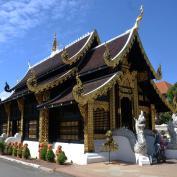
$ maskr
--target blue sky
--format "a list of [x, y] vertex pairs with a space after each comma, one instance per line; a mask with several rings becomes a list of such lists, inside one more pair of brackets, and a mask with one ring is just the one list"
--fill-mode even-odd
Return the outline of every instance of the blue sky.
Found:
[[173, 83], [177, 82], [177, 19], [177, 1], [173, 0], [118, 0], [36, 0], [0, 0], [0, 93], [3, 89], [6, 80], [13, 87], [16, 83], [17, 79], [20, 80], [26, 74], [29, 60], [32, 66], [34, 64], [50, 54], [51, 50], [54, 32], [57, 32], [57, 36], [60, 48], [76, 39], [89, 31], [97, 29], [102, 42], [103, 42], [124, 32], [133, 26], [136, 18], [139, 13], [139, 8], [142, 3], [144, 6], [144, 16], [139, 29], [139, 34], [146, 52], [155, 69], [157, 69], [158, 65], [162, 63], [163, 79]]

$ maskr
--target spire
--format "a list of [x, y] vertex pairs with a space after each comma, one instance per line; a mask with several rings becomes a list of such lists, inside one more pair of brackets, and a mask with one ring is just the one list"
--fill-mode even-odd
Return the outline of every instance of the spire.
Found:
[[58, 44], [57, 40], [56, 33], [54, 33], [54, 38], [52, 48], [52, 52], [56, 52], [58, 49]]
[[141, 5], [140, 8], [140, 13], [136, 20], [134, 27], [136, 29], [138, 29], [140, 21], [141, 21], [143, 17], [144, 11], [143, 5]]

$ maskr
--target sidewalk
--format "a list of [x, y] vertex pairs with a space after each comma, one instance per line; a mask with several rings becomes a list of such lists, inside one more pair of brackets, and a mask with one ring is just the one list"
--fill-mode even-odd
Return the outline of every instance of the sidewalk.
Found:
[[167, 161], [167, 163], [154, 165], [150, 166], [141, 166], [143, 167], [133, 164], [129, 164], [121, 162], [113, 162], [112, 164], [100, 163], [95, 163], [81, 166], [79, 165], [69, 165], [71, 164], [63, 165], [59, 165], [55, 163], [49, 163], [44, 161], [38, 160], [30, 160], [18, 159], [11, 156], [0, 156], [0, 158], [13, 161], [17, 163], [21, 163], [21, 164], [30, 166], [49, 172], [57, 171], [63, 173], [78, 177], [95, 177], [93, 176], [102, 177], [132, 177], [176, 177], [177, 175], [177, 160]]

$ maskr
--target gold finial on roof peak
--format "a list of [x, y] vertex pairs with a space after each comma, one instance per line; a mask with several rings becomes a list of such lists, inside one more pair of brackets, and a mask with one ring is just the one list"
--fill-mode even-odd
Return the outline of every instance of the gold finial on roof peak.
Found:
[[58, 50], [58, 46], [57, 35], [55, 31], [54, 36], [54, 38], [52, 48], [52, 52], [54, 52]]
[[143, 17], [144, 11], [143, 5], [141, 5], [140, 8], [140, 13], [136, 20], [134, 27], [134, 28], [138, 29], [140, 21], [141, 21]]

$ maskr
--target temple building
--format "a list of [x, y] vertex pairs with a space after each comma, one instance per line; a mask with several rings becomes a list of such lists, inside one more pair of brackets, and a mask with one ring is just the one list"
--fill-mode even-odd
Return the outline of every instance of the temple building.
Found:
[[167, 96], [167, 94], [169, 90], [172, 86], [173, 85], [165, 81], [159, 81], [161, 82], [157, 82], [156, 85], [162, 95], [166, 98]]
[[124, 33], [103, 43], [102, 44], [96, 29], [61, 49], [58, 49], [58, 43], [55, 35], [53, 43], [51, 55], [28, 69], [27, 73], [19, 83], [11, 88], [6, 82], [5, 91], [12, 93], [10, 97], [0, 102], [0, 133], [6, 133], [9, 137], [18, 132], [22, 135], [22, 140], [29, 143], [34, 144], [39, 142], [62, 143], [75, 148], [75, 152], [80, 150], [84, 153], [96, 151], [95, 142], [103, 138], [107, 130], [119, 129], [121, 127], [126, 127], [134, 132], [135, 130], [133, 118], [137, 118], [141, 110], [145, 113], [147, 128], [154, 129], [155, 125], [155, 117], [157, 112], [173, 111], [173, 107], [168, 103], [158, 90], [154, 80], [160, 80], [162, 75], [160, 66], [156, 72], [151, 64], [145, 51], [138, 33], [139, 23], [142, 17], [140, 13], [137, 19], [135, 25]]

